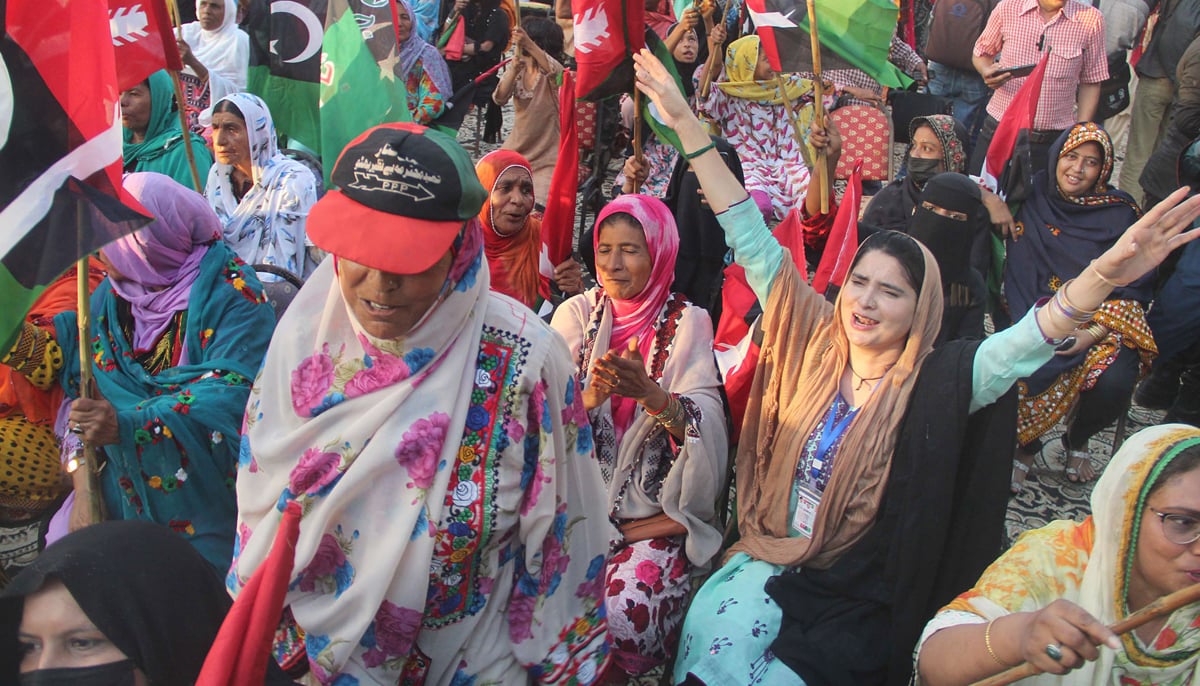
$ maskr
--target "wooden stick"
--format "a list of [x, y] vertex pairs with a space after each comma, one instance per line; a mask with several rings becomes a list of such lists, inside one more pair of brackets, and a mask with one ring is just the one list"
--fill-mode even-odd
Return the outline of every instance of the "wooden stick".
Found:
[[[807, 5], [813, 62], [814, 115], [813, 124], [819, 128], [825, 129], [825, 113], [823, 103], [823, 79], [820, 55], [820, 47], [816, 17], [815, 0], [807, 0]], [[821, 194], [821, 212], [826, 215], [829, 211], [829, 191], [830, 183], [826, 167], [826, 152], [822, 150], [817, 152], [813, 168], [814, 180], [818, 183]], [[805, 143], [800, 140], [801, 146]]]
[[[640, 164], [644, 164], [642, 126], [642, 95], [641, 91], [635, 88], [634, 91], [634, 113], [633, 132], [634, 138], [633, 143], [635, 160]], [[641, 184], [636, 175], [633, 181], [633, 193], [639, 193]]]
[[[1117, 635], [1127, 633], [1154, 619], [1169, 615], [1176, 610], [1187, 605], [1200, 601], [1200, 582], [1193, 585], [1159, 598], [1131, 615], [1110, 625], [1109, 629]], [[1040, 669], [1030, 663], [1023, 663], [984, 680], [976, 682], [973, 686], [1003, 686], [1041, 673]]]
[[[90, 339], [90, 288], [88, 264], [89, 258], [84, 251], [86, 247], [85, 235], [88, 224], [85, 213], [86, 204], [80, 199], [77, 212], [77, 245], [81, 259], [76, 263], [77, 275], [77, 322], [80, 363], [79, 398], [90, 398], [93, 378]], [[104, 520], [103, 501], [99, 476], [99, 460], [93, 445], [80, 434], [81, 445], [87, 471], [87, 485], [89, 505], [89, 525], [98, 523]]]
[[[718, 64], [720, 64], [721, 50], [711, 50], [705, 64], [705, 71], [699, 87], [699, 99], [703, 100], [708, 98], [711, 89], [712, 79]], [[711, 16], [705, 16], [706, 35], [705, 40], [708, 41], [711, 36], [715, 24]], [[723, 22], [724, 16], [723, 10], [718, 3], [713, 14], [720, 14]]]
[[172, 80], [175, 98], [178, 106], [178, 114], [183, 135], [184, 147], [190, 170], [195, 190], [199, 193], [204, 194], [204, 185], [201, 180], [198, 170], [192, 145], [191, 131], [188, 125], [186, 112], [187, 106], [180, 79], [179, 72], [174, 70], [167, 70]]

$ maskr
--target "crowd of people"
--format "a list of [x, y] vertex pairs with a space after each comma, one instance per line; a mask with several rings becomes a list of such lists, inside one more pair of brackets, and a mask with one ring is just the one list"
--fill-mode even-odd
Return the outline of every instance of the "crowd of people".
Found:
[[[604, 206], [581, 226], [570, 258], [551, 260], [543, 217], [559, 164], [560, 87], [573, 64], [570, 1], [556, 0], [552, 17], [514, 15], [509, 0], [396, 0], [396, 87], [405, 89], [411, 121], [373, 125], [322, 164], [286, 140], [265, 100], [246, 90], [249, 53], [236, 0], [196, 0], [194, 21], [181, 29], [182, 103], [165, 71], [120, 94], [126, 189], [154, 220], [107, 245], [45, 291], [0, 361], [0, 434], [5, 460], [0, 515], [36, 532], [0, 561], [0, 670], [6, 683], [196, 684], [224, 620], [254, 612], [264, 635], [245, 640], [265, 684], [622, 684], [661, 677], [675, 684], [968, 684], [1025, 663], [1039, 673], [1028, 683], [1200, 685], [1200, 601], [1173, 608], [1120, 635], [1110, 625], [1200, 580], [1200, 241], [1200, 12], [1190, 0], [982, 0], [976, 25], [961, 27], [947, 0], [906, 2], [888, 52], [896, 68], [940, 95], [937, 111], [901, 122], [908, 142], [901, 173], [855, 208], [830, 183], [850, 135], [820, 111], [886, 101], [885, 88], [838, 57], [825, 73], [778, 74], [740, 3], [646, 1], [646, 37], [666, 50], [635, 53], [621, 119], [628, 142]], [[1039, 454], [1060, 443], [1064, 479], [1091, 489], [1090, 517], [1054, 521], [1007, 541], [1005, 514]], [[1030, 64], [1050, 51], [1021, 194], [979, 173], [990, 143]], [[1088, 446], [1135, 403], [1165, 413], [1105, 460]], [[1106, 129], [1111, 78], [1132, 62], [1137, 77], [1126, 145]], [[472, 109], [499, 148], [473, 159], [454, 136]], [[748, 328], [743, 366], [718, 363], [717, 338]], [[656, 138], [635, 100], [643, 99], [673, 141]], [[76, 283], [92, 289], [87, 316], [75, 312]], [[448, 51], [437, 35], [460, 27], [463, 49]], [[275, 583], [283, 604], [263, 609], [260, 590]], [[827, 257], [842, 257], [828, 287]]]

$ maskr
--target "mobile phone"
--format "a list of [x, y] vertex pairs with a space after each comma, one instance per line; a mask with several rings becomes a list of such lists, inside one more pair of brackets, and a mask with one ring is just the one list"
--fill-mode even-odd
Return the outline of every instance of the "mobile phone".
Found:
[[1055, 350], [1060, 352], [1068, 350], [1076, 344], [1077, 338], [1074, 336], [1068, 336], [1057, 346], [1056, 346]]
[[1010, 74], [1012, 78], [1020, 78], [1028, 76], [1036, 67], [1038, 63], [1031, 63], [1029, 64], [1007, 67], [997, 70], [996, 74]]

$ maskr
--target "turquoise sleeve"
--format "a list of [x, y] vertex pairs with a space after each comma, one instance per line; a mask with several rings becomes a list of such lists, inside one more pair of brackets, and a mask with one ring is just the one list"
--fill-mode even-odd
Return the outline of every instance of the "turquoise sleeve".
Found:
[[733, 251], [735, 262], [745, 269], [747, 281], [761, 304], [766, 304], [772, 283], [784, 260], [784, 250], [767, 228], [760, 211], [751, 198], [747, 197], [716, 216], [724, 231], [726, 242]]
[[988, 337], [980, 346], [973, 361], [972, 394], [970, 409], [972, 413], [996, 401], [1019, 379], [1028, 377], [1054, 356], [1054, 346], [1046, 342], [1036, 321], [1036, 314], [1039, 308], [1032, 308], [1014, 326]]

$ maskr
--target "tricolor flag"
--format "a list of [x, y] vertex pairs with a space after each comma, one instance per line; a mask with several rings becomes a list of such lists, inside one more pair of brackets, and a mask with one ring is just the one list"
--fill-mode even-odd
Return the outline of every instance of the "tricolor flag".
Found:
[[577, 68], [576, 94], [579, 99], [599, 100], [628, 90], [633, 81], [633, 65], [631, 56], [644, 46], [645, 3], [639, 0], [572, 0], [572, 11], [574, 19], [574, 40]]
[[328, 0], [250, 0], [244, 26], [250, 37], [250, 63], [246, 90], [261, 97], [270, 109], [278, 134], [285, 139], [280, 141], [281, 147], [289, 140], [294, 140], [314, 151], [320, 152], [320, 130], [319, 115], [321, 52]]
[[164, 0], [108, 0], [109, 27], [116, 61], [118, 88], [122, 91], [129, 90], [143, 81], [153, 73], [163, 69], [181, 71], [183, 67]]
[[[673, 147], [682, 154], [682, 144], [672, 128], [668, 126], [660, 119], [657, 109], [649, 97], [640, 97], [642, 109], [641, 118], [661, 141]], [[673, 78], [680, 91], [684, 90], [682, 80], [675, 67], [675, 62], [670, 52], [663, 41], [652, 31], [646, 30], [645, 35], [645, 45], [653, 52]]]
[[1030, 133], [1033, 129], [1044, 76], [1049, 56], [1048, 50], [1033, 71], [1025, 80], [1002, 116], [987, 150], [981, 174], [982, 181], [998, 195], [1008, 203], [1019, 202], [1025, 198], [1033, 172], [1031, 160]]
[[89, 2], [71, 3], [0, 0], [0, 170], [0, 270], [0, 349], [7, 350], [25, 314], [41, 292], [78, 259], [151, 221], [143, 209], [121, 186], [122, 133], [115, 62], [106, 4]]
[[[899, 15], [899, 6], [896, 0], [813, 0], [818, 27], [818, 35], [822, 49], [830, 49], [869, 75], [884, 86], [904, 88], [913, 82], [888, 60], [891, 43]], [[809, 34], [807, 4], [805, 0], [747, 0], [746, 6], [773, 69], [785, 73], [811, 70], [811, 39]]]
[[412, 121], [407, 102], [405, 75], [397, 73], [399, 62], [391, 3], [381, 5], [373, 0], [329, 0], [320, 75], [320, 96], [321, 152], [327, 185], [336, 159], [348, 143], [364, 131], [382, 123]]

